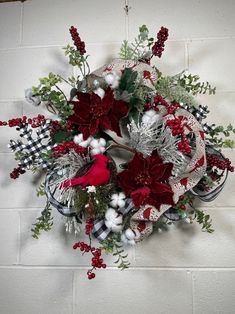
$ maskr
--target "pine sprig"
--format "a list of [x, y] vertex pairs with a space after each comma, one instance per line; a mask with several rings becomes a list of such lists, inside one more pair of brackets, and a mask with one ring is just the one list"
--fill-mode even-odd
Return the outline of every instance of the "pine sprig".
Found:
[[49, 203], [48, 202], [46, 206], [44, 209], [41, 213], [41, 216], [37, 218], [36, 222], [37, 223], [33, 224], [33, 228], [31, 230], [33, 234], [32, 237], [36, 239], [39, 239], [39, 237], [42, 231], [44, 231], [48, 232], [52, 228], [53, 224], [53, 218], [51, 214], [52, 209], [51, 208]]

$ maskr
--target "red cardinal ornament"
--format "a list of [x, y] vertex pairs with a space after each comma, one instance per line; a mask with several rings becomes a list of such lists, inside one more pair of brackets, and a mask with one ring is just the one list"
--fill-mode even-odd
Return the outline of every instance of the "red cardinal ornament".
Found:
[[98, 154], [91, 157], [95, 160], [94, 163], [84, 176], [79, 177], [64, 181], [61, 185], [61, 188], [68, 188], [76, 185], [80, 185], [84, 187], [92, 185], [93, 186], [97, 186], [104, 185], [108, 183], [110, 178], [110, 171], [107, 166], [111, 161], [107, 158], [107, 156], [100, 154]]

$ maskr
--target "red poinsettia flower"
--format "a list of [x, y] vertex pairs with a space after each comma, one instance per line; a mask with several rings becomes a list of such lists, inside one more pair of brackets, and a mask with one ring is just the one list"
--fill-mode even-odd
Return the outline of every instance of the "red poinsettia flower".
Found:
[[174, 205], [173, 196], [173, 192], [168, 182], [168, 179], [171, 175], [173, 164], [171, 163], [163, 163], [161, 159], [158, 154], [154, 152], [152, 155], [146, 158], [140, 153], [136, 153], [134, 157], [128, 165], [128, 169], [121, 172], [118, 176], [118, 180], [120, 187], [124, 190], [126, 194], [132, 198], [134, 205], [138, 208], [142, 205], [147, 204], [152, 205], [159, 209], [162, 204]]
[[115, 99], [112, 89], [108, 87], [102, 100], [97, 94], [93, 93], [85, 93], [79, 92], [77, 93], [78, 101], [74, 101], [70, 102], [74, 105], [74, 114], [68, 118], [70, 121], [78, 126], [78, 130], [83, 133], [84, 139], [86, 139], [91, 135], [96, 134], [99, 130], [106, 129], [114, 131], [119, 136], [121, 136], [119, 122], [122, 117], [126, 116], [128, 109], [127, 103], [124, 101]]

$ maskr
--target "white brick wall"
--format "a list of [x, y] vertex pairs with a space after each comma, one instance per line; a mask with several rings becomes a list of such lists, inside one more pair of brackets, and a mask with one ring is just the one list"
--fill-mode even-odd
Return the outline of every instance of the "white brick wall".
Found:
[[[234, 196], [235, 176], [230, 177], [222, 195], [211, 204], [204, 204], [213, 218], [215, 233], [211, 235], [202, 233], [199, 226], [182, 225], [155, 235], [128, 252], [132, 267], [124, 272], [117, 271], [112, 265], [112, 258], [108, 258], [109, 269], [97, 273], [96, 281], [91, 282], [86, 279], [85, 271], [89, 261], [72, 250], [73, 237], [66, 234], [63, 229], [63, 220], [60, 215], [56, 216], [53, 230], [47, 234], [43, 234], [38, 242], [31, 238], [31, 226], [43, 206], [44, 200], [36, 197], [33, 176], [28, 174], [13, 182], [8, 179], [8, 175], [14, 164], [14, 157], [6, 148], [9, 137], [14, 137], [14, 131], [1, 129], [0, 138], [0, 249], [0, 314], [94, 314], [125, 313], [170, 314], [174, 313], [187, 314], [233, 314], [235, 310], [235, 286], [234, 282], [235, 264], [234, 238], [235, 234], [235, 200]], [[216, 85], [219, 93], [215, 96], [200, 96], [201, 101], [210, 106], [211, 111], [210, 122], [235, 124], [234, 104], [235, 100], [234, 60], [235, 40], [235, 25], [234, 20], [235, 0], [192, 0], [166, 1], [147, 0], [143, 1], [129, 0], [130, 12], [127, 18], [123, 8], [128, 1], [91, 0], [28, 0], [23, 3], [19, 2], [0, 4], [0, 120], [24, 114], [34, 114], [37, 110], [24, 102], [24, 89], [36, 83], [39, 77], [51, 71], [68, 74], [72, 71], [65, 61], [61, 49], [70, 39], [68, 29], [71, 24], [77, 26], [82, 37], [86, 41], [92, 69], [98, 67], [116, 55], [121, 41], [126, 37], [132, 38], [141, 24], [146, 23], [154, 35], [162, 24], [170, 29], [170, 39], [166, 45], [166, 52], [160, 61], [156, 59], [156, 65], [167, 74], [174, 74], [185, 68]], [[227, 151], [228, 156], [235, 162], [234, 151]]]

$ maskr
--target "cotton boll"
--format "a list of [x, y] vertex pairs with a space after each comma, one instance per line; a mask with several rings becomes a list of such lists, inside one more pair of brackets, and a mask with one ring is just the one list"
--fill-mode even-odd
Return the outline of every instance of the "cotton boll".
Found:
[[137, 240], [139, 240], [140, 236], [140, 232], [136, 229], [137, 230], [131, 230], [133, 229], [129, 228], [127, 229], [122, 233], [121, 238], [122, 242], [123, 242], [130, 245], [135, 245]]
[[94, 93], [98, 95], [102, 100], [105, 94], [105, 91], [101, 88], [100, 87], [98, 88], [95, 90], [94, 89]]
[[29, 88], [25, 90], [25, 98], [27, 102], [34, 105], [35, 106], [39, 106], [41, 102], [41, 100], [39, 96], [34, 96], [31, 88]]
[[116, 232], [120, 232], [122, 229], [123, 216], [116, 211], [116, 210], [112, 208], [108, 208], [105, 214], [105, 223], [106, 227], [110, 229], [111, 231]]
[[155, 111], [156, 110], [151, 109], [147, 111], [143, 114], [142, 121], [143, 123], [148, 124], [153, 124], [159, 121], [160, 118], [160, 114]]
[[81, 133], [79, 134], [74, 136], [73, 140], [75, 144], [77, 144], [81, 146], [82, 147], [86, 148], [89, 144], [93, 138], [91, 137], [88, 138], [88, 139], [84, 141], [83, 136], [83, 134]]
[[111, 206], [116, 208], [119, 207], [124, 207], [125, 205], [125, 199], [126, 197], [124, 193], [122, 192], [118, 193], [116, 193], [111, 196], [111, 200], [110, 204]]
[[106, 82], [108, 85], [112, 85], [115, 79], [115, 77], [113, 73], [108, 73], [110, 74], [107, 74], [104, 78]]
[[100, 138], [99, 140], [99, 144], [103, 146], [107, 145], [106, 144], [106, 140], [104, 138]]
[[104, 78], [107, 84], [113, 89], [117, 88], [119, 84], [120, 77], [116, 74], [118, 73], [113, 72], [112, 73], [108, 73]]
[[133, 230], [129, 228], [125, 231], [125, 235], [128, 240], [133, 240], [135, 238], [135, 234]]
[[106, 143], [105, 139], [101, 138], [99, 139], [94, 139], [90, 142], [91, 154], [92, 155], [100, 154], [105, 152], [105, 149]]

